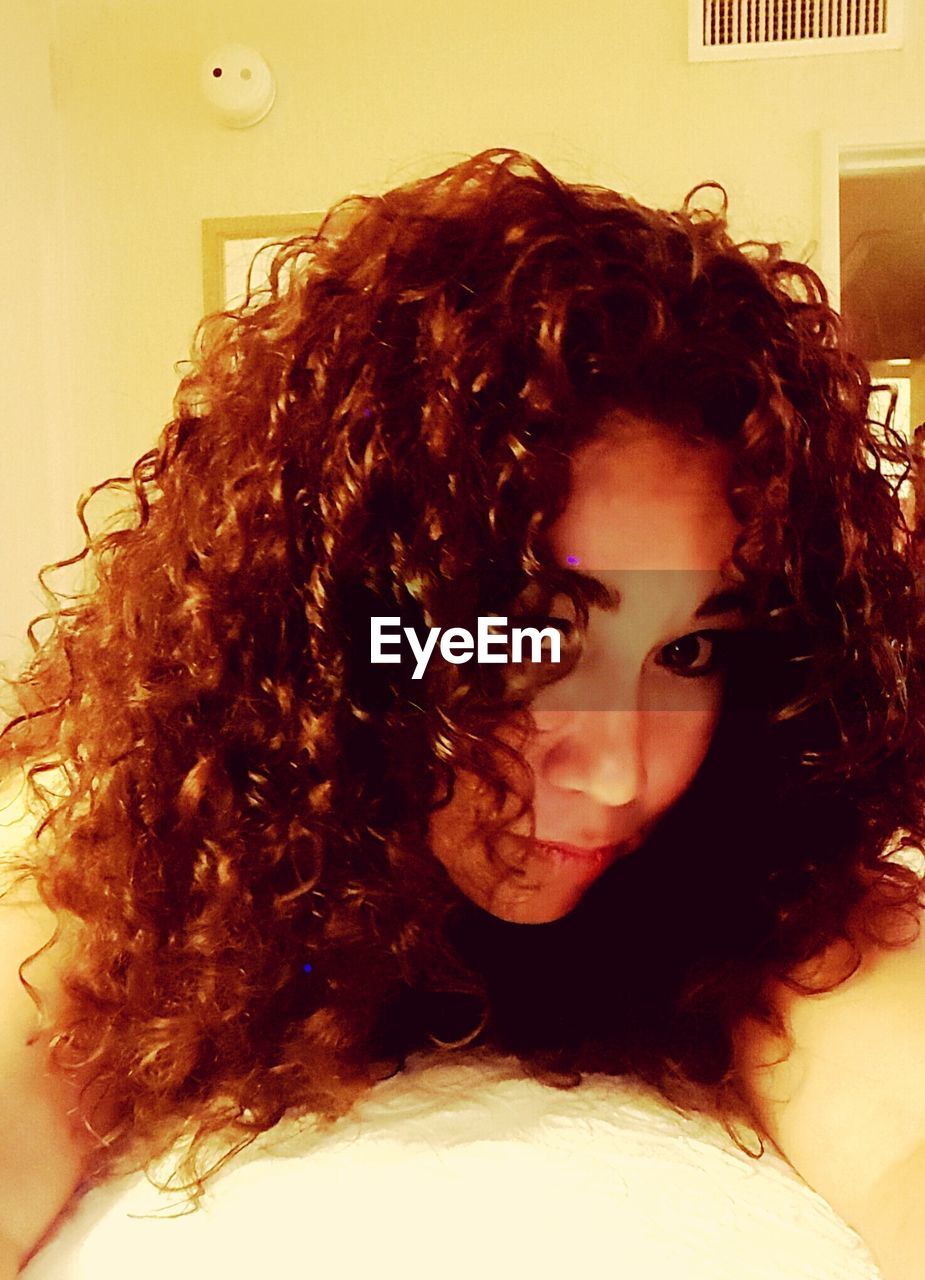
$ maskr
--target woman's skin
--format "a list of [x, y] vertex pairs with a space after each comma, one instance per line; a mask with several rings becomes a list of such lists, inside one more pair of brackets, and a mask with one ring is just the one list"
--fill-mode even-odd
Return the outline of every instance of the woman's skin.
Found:
[[[724, 572], [738, 526], [724, 496], [729, 460], [722, 445], [690, 446], [674, 434], [620, 412], [604, 418], [599, 434], [575, 456], [569, 504], [549, 533], [557, 563], [602, 579], [621, 599], [612, 612], [592, 606], [582, 657], [566, 675], [542, 689], [531, 706], [536, 731], [522, 752], [535, 775], [535, 841], [530, 841], [527, 816], [502, 837], [492, 859], [477, 832], [483, 805], [471, 775], [461, 777], [452, 803], [435, 813], [431, 827], [432, 847], [459, 888], [475, 903], [499, 918], [518, 923], [545, 923], [565, 916], [607, 867], [640, 844], [657, 821], [686, 790], [706, 755], [721, 710], [722, 669], [710, 671], [713, 644], [702, 632], [742, 628], [745, 618], [734, 605], [710, 616], [697, 616], [711, 596], [734, 582]], [[602, 852], [574, 858], [543, 846], [543, 842]]]
[[[18, 970], [22, 961], [45, 944], [54, 933], [56, 918], [45, 906], [21, 893], [0, 898], [0, 1010], [3, 1034], [0, 1038], [0, 1280], [13, 1277], [48, 1230], [78, 1184], [90, 1136], [72, 1121], [80, 1082], [70, 1083], [51, 1071], [48, 1064], [49, 1032], [38, 1030], [39, 1018], [36, 1006], [20, 982]], [[53, 1013], [61, 994], [57, 976], [62, 963], [57, 946], [29, 968], [29, 980]]]
[[[739, 1027], [737, 1049], [747, 1091], [768, 1136], [796, 1169], [868, 1243], [887, 1280], [922, 1280], [925, 1274], [925, 1091], [920, 1083], [925, 1052], [925, 935], [906, 914], [884, 923], [891, 946], [874, 945], [857, 936], [862, 959], [858, 972], [830, 992], [813, 996], [801, 995], [779, 982], [768, 991], [789, 1032], [789, 1045], [755, 1022]], [[837, 979], [851, 962], [845, 944], [836, 944], [803, 975], [811, 981]]]
[[[471, 776], [462, 776], [451, 804], [433, 815], [433, 850], [463, 894], [501, 919], [530, 925], [566, 916], [610, 863], [637, 847], [692, 781], [708, 750], [722, 708], [723, 674], [711, 668], [712, 644], [704, 632], [741, 630], [748, 621], [736, 603], [729, 557], [738, 527], [725, 497], [730, 455], [718, 444], [692, 446], [656, 424], [615, 412], [574, 459], [573, 489], [566, 509], [549, 534], [558, 563], [597, 577], [619, 592], [612, 609], [590, 606], [587, 637], [580, 657], [563, 678], [544, 687], [531, 706], [535, 729], [523, 752], [535, 776], [535, 838], [527, 814], [489, 852], [477, 831], [487, 804]], [[740, 1027], [738, 1049], [745, 1086], [769, 1136], [802, 1176], [868, 1241], [889, 1280], [925, 1277], [921, 1198], [925, 1183], [925, 1096], [918, 1079], [925, 1052], [925, 943], [910, 943], [914, 924], [897, 921], [897, 950], [865, 944], [860, 972], [826, 996], [799, 997], [781, 984], [771, 992], [794, 1035], [793, 1053], [757, 1024]], [[37, 1011], [18, 981], [17, 965], [51, 935], [55, 920], [43, 907], [4, 901], [0, 948], [0, 1008], [3, 1012], [0, 1171], [0, 1280], [10, 1278], [51, 1223], [77, 1183], [86, 1140], [71, 1123], [76, 1091], [46, 1071], [47, 1038], [34, 1040]], [[48, 955], [29, 974], [43, 996], [53, 1000], [61, 960]], [[542, 844], [602, 848], [600, 853], [572, 857]], [[845, 954], [836, 948], [818, 963], [837, 967]]]

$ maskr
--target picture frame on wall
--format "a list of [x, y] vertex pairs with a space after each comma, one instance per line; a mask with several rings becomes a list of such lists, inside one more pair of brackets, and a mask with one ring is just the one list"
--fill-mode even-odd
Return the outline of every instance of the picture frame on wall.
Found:
[[272, 248], [287, 240], [316, 230], [322, 221], [324, 214], [316, 212], [275, 215], [261, 215], [203, 219], [202, 227], [203, 302], [206, 313], [230, 309], [241, 304], [246, 294], [248, 270], [253, 262], [252, 287], [259, 287], [265, 283], [273, 255]]

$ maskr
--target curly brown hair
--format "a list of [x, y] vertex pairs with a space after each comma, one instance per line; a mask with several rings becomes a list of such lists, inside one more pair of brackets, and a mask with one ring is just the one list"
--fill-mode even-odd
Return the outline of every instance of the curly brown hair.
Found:
[[[733, 244], [721, 201], [689, 196], [680, 212], [654, 211], [606, 188], [565, 183], [518, 151], [495, 149], [378, 197], [347, 197], [314, 232], [280, 246], [268, 282], [238, 309], [204, 319], [168, 425], [131, 473], [92, 489], [78, 504], [92, 580], [77, 596], [52, 595], [51, 630], [12, 686], [18, 707], [0, 737], [3, 770], [25, 769], [42, 818], [22, 864], [74, 943], [53, 1051], [60, 1070], [89, 1072], [86, 1117], [110, 1109], [98, 1171], [160, 1151], [190, 1124], [194, 1150], [219, 1130], [249, 1140], [295, 1106], [332, 1118], [413, 1051], [476, 1044], [514, 1051], [530, 1069], [566, 1083], [585, 1068], [637, 1073], [678, 1099], [725, 1107], [734, 1070], [730, 1031], [745, 1013], [768, 1014], [762, 990], [841, 936], [873, 885], [911, 909], [919, 888], [911, 871], [881, 856], [897, 827], [922, 847], [923, 689], [919, 647], [922, 607], [896, 484], [883, 469], [909, 464], [904, 442], [867, 421], [868, 374], [841, 344], [839, 322], [815, 273], [769, 244]], [[499, 685], [495, 668], [436, 667], [412, 687], [401, 669], [369, 666], [366, 621], [373, 612], [428, 626], [470, 625], [478, 614], [506, 611], [528, 586], [569, 592], [584, 625], [587, 602], [576, 576], [553, 565], [543, 535], [567, 502], [570, 458], [614, 405], [734, 449], [733, 509], [742, 525], [733, 560], [752, 593], [763, 640], [736, 676], [748, 710], [725, 715], [699, 776], [640, 852], [616, 864], [566, 920], [527, 928], [492, 919], [464, 900], [428, 847], [428, 820], [465, 767], [503, 795], [515, 753], [497, 731], [529, 705]], [[83, 511], [95, 491], [123, 487], [131, 496], [121, 527], [92, 534]]]

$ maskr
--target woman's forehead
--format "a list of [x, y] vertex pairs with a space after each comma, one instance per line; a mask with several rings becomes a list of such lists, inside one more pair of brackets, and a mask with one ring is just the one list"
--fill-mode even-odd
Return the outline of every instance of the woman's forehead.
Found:
[[730, 459], [729, 451], [721, 444], [692, 445], [664, 431], [598, 437], [575, 454], [570, 492], [566, 508], [550, 530], [550, 547], [560, 564], [595, 572], [657, 570], [718, 572], [729, 556], [738, 527], [726, 497]]

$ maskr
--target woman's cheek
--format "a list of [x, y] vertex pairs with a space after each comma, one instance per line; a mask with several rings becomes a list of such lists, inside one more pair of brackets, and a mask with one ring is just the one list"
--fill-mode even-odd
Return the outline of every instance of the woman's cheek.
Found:
[[698, 711], [681, 711], [653, 712], [647, 717], [645, 750], [650, 807], [660, 813], [680, 797], [690, 784], [706, 757], [719, 720], [720, 706], [719, 701]]

